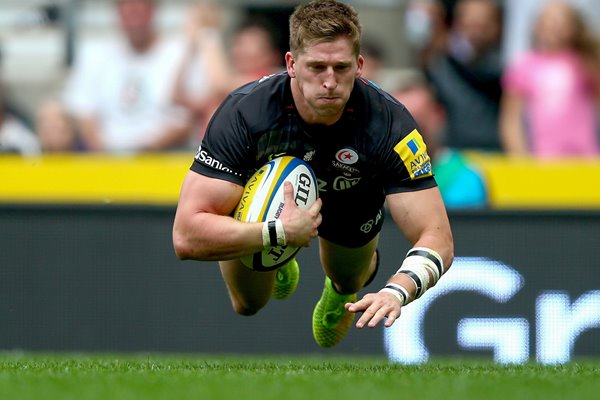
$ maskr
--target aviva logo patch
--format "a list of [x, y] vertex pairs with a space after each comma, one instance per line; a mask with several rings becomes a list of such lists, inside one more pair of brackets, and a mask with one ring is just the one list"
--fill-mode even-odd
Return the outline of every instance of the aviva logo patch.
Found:
[[428, 176], [432, 176], [431, 160], [427, 153], [425, 144], [419, 132], [415, 129], [414, 129], [394, 147], [394, 151], [400, 156], [410, 175], [411, 179], [415, 179]]

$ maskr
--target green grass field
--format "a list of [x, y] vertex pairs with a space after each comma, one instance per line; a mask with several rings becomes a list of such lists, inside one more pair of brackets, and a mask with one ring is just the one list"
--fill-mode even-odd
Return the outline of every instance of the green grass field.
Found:
[[25, 399], [216, 399], [285, 399], [335, 399], [434, 399], [438, 400], [457, 399], [600, 399], [600, 362], [588, 360], [560, 366], [542, 366], [534, 364], [515, 366], [499, 366], [489, 362], [469, 360], [440, 360], [417, 366], [393, 365], [382, 359], [341, 357], [301, 358], [296, 356], [284, 357], [189, 356], [145, 355], [63, 355], [0, 353], [0, 399], [12, 400]]

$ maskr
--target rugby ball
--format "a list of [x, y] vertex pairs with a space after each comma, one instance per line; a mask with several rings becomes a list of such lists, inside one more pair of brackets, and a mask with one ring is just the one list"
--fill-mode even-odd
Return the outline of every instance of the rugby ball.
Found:
[[[288, 181], [293, 185], [295, 204], [300, 207], [309, 208], [317, 200], [318, 194], [317, 182], [314, 173], [308, 164], [301, 159], [289, 156], [281, 156], [270, 161], [256, 171], [246, 184], [240, 201], [234, 212], [234, 217], [238, 220], [244, 222], [264, 222], [278, 218], [284, 206], [284, 182]], [[271, 271], [280, 267], [296, 255], [300, 248], [287, 245], [267, 248], [260, 252], [240, 258], [245, 266], [257, 271]]]

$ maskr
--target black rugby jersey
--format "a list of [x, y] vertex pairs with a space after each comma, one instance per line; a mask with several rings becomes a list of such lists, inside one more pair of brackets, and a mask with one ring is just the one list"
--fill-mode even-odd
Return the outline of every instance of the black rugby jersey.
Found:
[[412, 117], [403, 105], [368, 80], [357, 79], [343, 115], [338, 122], [331, 126], [307, 125], [298, 114], [291, 94], [290, 79], [285, 71], [245, 85], [230, 94], [213, 116], [191, 169], [206, 176], [226, 180], [243, 186], [254, 172], [271, 159], [283, 154], [302, 158], [312, 167], [318, 179], [319, 193], [323, 200], [323, 208], [328, 203], [334, 207], [336, 202], [327, 199], [338, 200], [343, 204], [354, 203], [354, 207], [381, 207], [386, 194], [425, 189], [436, 185], [431, 169], [431, 163], [424, 143]]

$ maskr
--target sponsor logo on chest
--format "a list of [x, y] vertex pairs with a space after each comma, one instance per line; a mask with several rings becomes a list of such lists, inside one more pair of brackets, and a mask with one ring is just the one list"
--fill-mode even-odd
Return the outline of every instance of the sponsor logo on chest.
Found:
[[329, 190], [338, 191], [342, 191], [350, 189], [356, 186], [361, 180], [361, 170], [355, 165], [359, 160], [359, 156], [357, 152], [351, 148], [346, 147], [339, 150], [335, 153], [334, 158], [331, 162], [329, 169], [329, 177], [327, 181], [319, 179], [319, 191], [324, 192]]

